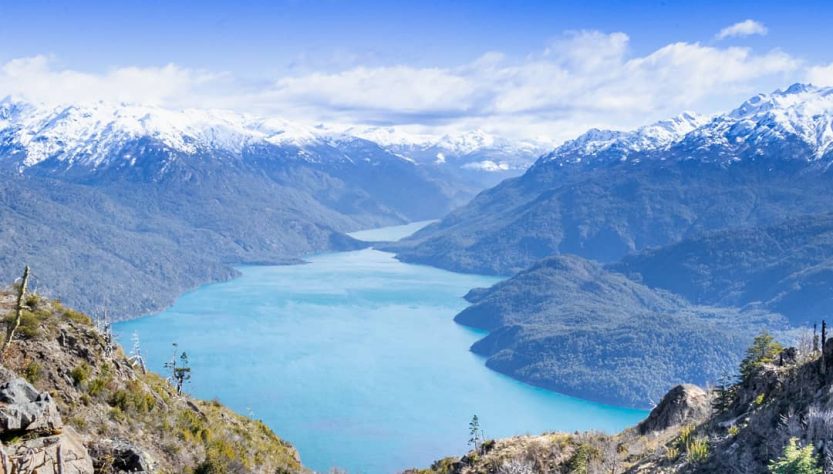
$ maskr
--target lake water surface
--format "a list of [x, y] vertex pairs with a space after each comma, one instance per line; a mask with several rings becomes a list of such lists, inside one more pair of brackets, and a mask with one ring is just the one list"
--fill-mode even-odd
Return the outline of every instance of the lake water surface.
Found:
[[[503, 437], [517, 434], [592, 429], [615, 431], [635, 423], [646, 415], [643, 411], [604, 406], [526, 385], [485, 368], [483, 359], [467, 350], [483, 334], [453, 323], [453, 316], [468, 304], [461, 297], [471, 288], [489, 286], [499, 280], [493, 277], [459, 274], [397, 261], [392, 254], [369, 249], [310, 257], [305, 265], [240, 267], [243, 276], [225, 283], [207, 285], [182, 296], [171, 308], [157, 315], [117, 324], [115, 329], [123, 346], [131, 347], [131, 334], [138, 333], [149, 367], [161, 373], [174, 341], [190, 355], [193, 371], [192, 383], [185, 388], [200, 399], [218, 398], [233, 409], [262, 420], [298, 448], [305, 465], [322, 472], [336, 465], [353, 473], [393, 473], [408, 467], [429, 465], [436, 458], [466, 452], [468, 421], [477, 414], [487, 437]], [[353, 234], [366, 241], [394, 239], [417, 229], [418, 224]]]

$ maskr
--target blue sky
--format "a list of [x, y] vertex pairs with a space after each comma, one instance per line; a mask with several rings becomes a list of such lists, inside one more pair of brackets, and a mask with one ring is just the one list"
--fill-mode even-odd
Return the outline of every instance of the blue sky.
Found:
[[[208, 106], [307, 121], [397, 126], [409, 130], [435, 132], [476, 128], [517, 137], [548, 137], [557, 142], [589, 126], [627, 128], [688, 109], [708, 113], [730, 108], [748, 95], [805, 80], [833, 84], [833, 4], [829, 2], [740, 2], [610, 1], [606, 2], [410, 1], [382, 2], [321, 0], [226, 2], [206, 1], [0, 1], [0, 94], [47, 102], [102, 99], [157, 103], [172, 108]], [[748, 20], [722, 37], [719, 31]]]

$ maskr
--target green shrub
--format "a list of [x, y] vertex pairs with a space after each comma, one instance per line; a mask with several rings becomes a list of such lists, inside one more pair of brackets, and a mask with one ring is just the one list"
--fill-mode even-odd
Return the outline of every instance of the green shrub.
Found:
[[[50, 318], [51, 314], [47, 309], [39, 308], [33, 311], [31, 310], [22, 310], [20, 324], [17, 333], [26, 338], [35, 339], [41, 336], [44, 323]], [[7, 319], [7, 321], [13, 320], [14, 315], [10, 315]]]
[[822, 474], [822, 470], [818, 465], [817, 461], [814, 456], [814, 448], [812, 444], [809, 444], [803, 448], [799, 448], [797, 444], [797, 438], [791, 438], [784, 449], [782, 457], [771, 462], [769, 466], [770, 472], [774, 474]]
[[34, 384], [41, 380], [43, 374], [43, 370], [41, 365], [36, 361], [31, 361], [24, 369], [23, 374], [25, 379], [30, 383]]
[[151, 411], [155, 403], [155, 399], [149, 394], [136, 382], [131, 382], [126, 389], [119, 389], [113, 392], [108, 402], [112, 407], [116, 407], [126, 413], [137, 413], [142, 414]]
[[678, 443], [680, 447], [686, 447], [690, 440], [695, 429], [695, 425], [691, 424], [688, 424], [681, 427], [679, 436]]
[[78, 311], [70, 309], [63, 308], [62, 315], [65, 318], [76, 323], [87, 326], [91, 326], [92, 322], [91, 318], [84, 314]]
[[737, 436], [740, 430], [739, 426], [735, 425], [733, 425], [728, 428], [728, 434], [731, 436]]
[[34, 293], [29, 293], [26, 297], [24, 304], [31, 309], [37, 308], [42, 302], [42, 298], [38, 294]]
[[709, 447], [708, 440], [703, 437], [699, 437], [691, 440], [686, 445], [686, 450], [689, 460], [694, 463], [699, 463], [705, 460], [709, 454]]
[[756, 407], [758, 407], [762, 406], [765, 402], [766, 397], [764, 393], [760, 393], [760, 394], [756, 396], [753, 402]]
[[674, 461], [678, 458], [680, 453], [678, 448], [674, 446], [673, 446], [666, 448], [666, 459], [670, 461]]
[[108, 380], [102, 377], [98, 377], [89, 382], [87, 387], [87, 391], [90, 396], [96, 397], [104, 393], [108, 382]]
[[89, 377], [91, 373], [91, 369], [89, 365], [83, 362], [70, 371], [70, 375], [75, 385], [79, 386], [85, 382]]
[[581, 443], [569, 463], [570, 471], [568, 472], [579, 474], [587, 474], [589, 470], [590, 464], [593, 459], [597, 459], [601, 454], [597, 448], [586, 443]]

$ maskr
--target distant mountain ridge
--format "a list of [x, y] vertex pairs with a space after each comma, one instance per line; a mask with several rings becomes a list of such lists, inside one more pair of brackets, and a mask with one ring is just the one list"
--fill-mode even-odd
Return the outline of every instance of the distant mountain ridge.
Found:
[[621, 404], [643, 406], [673, 385], [687, 380], [702, 385], [714, 382], [738, 361], [750, 338], [764, 327], [777, 334], [791, 325], [807, 327], [828, 317], [833, 306], [833, 213], [792, 218], [775, 225], [712, 232], [663, 247], [645, 250], [605, 266], [571, 255], [547, 257], [507, 280], [487, 289], [475, 289], [466, 296], [472, 304], [455, 318], [456, 322], [490, 331], [489, 335], [474, 344], [471, 350], [488, 357], [487, 366], [525, 381], [587, 398]]
[[[543, 149], [541, 145], [496, 137], [479, 130], [453, 135], [438, 136], [409, 134], [393, 128], [309, 126], [275, 117], [261, 117], [214, 109], [173, 110], [151, 105], [97, 103], [52, 107], [41, 106], [7, 97], [0, 102], [0, 145], [6, 149], [6, 154], [15, 157], [19, 167], [28, 168], [50, 159], [65, 162], [67, 166], [84, 166], [95, 168], [106, 166], [135, 166], [139, 157], [130, 151], [128, 144], [140, 140], [151, 140], [172, 157], [192, 156], [210, 153], [231, 156], [244, 155], [249, 148], [288, 147], [298, 150], [293, 159], [314, 162], [351, 161], [355, 158], [347, 154], [331, 153], [323, 158], [318, 150], [365, 142], [407, 161], [423, 161], [424, 153], [433, 153], [432, 159], [442, 165], [445, 160], [436, 156], [470, 157], [473, 163], [481, 153], [507, 163], [518, 173], [530, 165]], [[483, 171], [492, 171], [487, 167], [478, 167]], [[371, 156], [364, 156], [365, 160], [373, 161]]]
[[479, 273], [509, 274], [522, 270], [539, 259], [555, 254], [570, 253], [605, 262], [615, 261], [625, 255], [648, 247], [664, 245], [708, 231], [735, 227], [773, 224], [790, 217], [831, 211], [827, 197], [833, 193], [833, 184], [828, 173], [833, 154], [833, 89], [798, 84], [773, 93], [754, 96], [732, 112], [704, 119], [688, 114], [630, 132], [592, 131], [541, 157], [524, 175], [508, 180], [479, 194], [474, 200], [394, 247], [402, 260]]
[[[308, 127], [287, 121], [214, 110], [176, 111], [154, 106], [100, 103], [45, 107], [6, 98], [0, 102], [0, 218], [0, 274], [11, 279], [25, 262], [40, 268], [40, 287], [91, 313], [106, 307], [117, 317], [134, 316], [164, 307], [183, 291], [207, 282], [226, 279], [236, 274], [230, 265], [245, 263], [287, 263], [314, 252], [356, 249], [365, 245], [346, 236], [345, 232], [440, 217], [484, 187], [494, 173], [463, 169], [461, 162], [430, 166], [364, 138], [326, 128]], [[477, 160], [477, 142], [465, 149]]]

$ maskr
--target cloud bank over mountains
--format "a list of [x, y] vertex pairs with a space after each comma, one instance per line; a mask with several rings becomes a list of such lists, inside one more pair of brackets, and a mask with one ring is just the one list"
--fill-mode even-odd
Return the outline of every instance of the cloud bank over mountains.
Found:
[[[59, 58], [42, 55], [15, 59], [0, 65], [0, 97], [9, 95], [31, 101], [58, 104], [97, 101], [112, 101], [158, 105], [173, 108], [218, 108], [279, 117], [303, 122], [354, 125], [391, 125], [417, 133], [445, 133], [477, 128], [503, 136], [559, 143], [592, 127], [622, 129], [688, 110], [709, 113], [718, 111], [755, 91], [770, 90], [799, 80], [824, 85], [833, 84], [833, 64], [810, 64], [782, 50], [757, 51], [751, 47], [719, 43], [675, 42], [642, 54], [634, 54], [628, 34], [588, 30], [566, 32], [539, 51], [515, 58], [492, 50], [462, 65], [438, 67], [418, 67], [405, 64], [343, 67], [334, 71], [317, 71], [291, 74], [264, 80], [254, 80], [223, 71], [194, 70], [171, 64], [154, 67], [120, 66], [104, 71], [83, 71], [62, 66]], [[723, 28], [717, 38], [738, 37], [765, 33], [767, 27], [751, 19]]]

